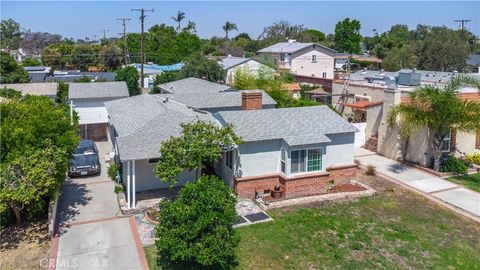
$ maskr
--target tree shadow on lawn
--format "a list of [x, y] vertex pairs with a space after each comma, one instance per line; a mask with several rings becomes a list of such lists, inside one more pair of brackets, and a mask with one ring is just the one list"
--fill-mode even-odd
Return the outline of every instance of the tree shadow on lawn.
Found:
[[219, 266], [208, 266], [210, 267], [203, 266], [195, 262], [189, 261], [181, 261], [171, 262], [162, 258], [166, 258], [164, 256], [161, 256], [157, 257], [157, 265], [161, 267], [160, 269], [179, 270], [228, 270], [233, 269], [239, 265], [239, 264], [233, 257], [224, 267], [217, 265]]

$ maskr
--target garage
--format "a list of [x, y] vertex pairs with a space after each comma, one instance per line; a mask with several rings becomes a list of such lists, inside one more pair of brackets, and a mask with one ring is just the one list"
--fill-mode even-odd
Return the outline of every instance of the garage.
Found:
[[90, 83], [69, 83], [69, 99], [71, 110], [74, 110], [77, 114], [79, 118], [79, 136], [83, 139], [90, 139], [94, 141], [108, 141], [108, 113], [105, 107], [104, 102], [110, 101], [123, 98], [128, 97], [128, 90], [125, 82], [94, 82]]

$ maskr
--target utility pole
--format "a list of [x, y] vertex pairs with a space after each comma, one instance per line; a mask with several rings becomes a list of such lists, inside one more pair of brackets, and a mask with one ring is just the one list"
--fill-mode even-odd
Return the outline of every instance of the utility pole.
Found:
[[106, 33], [110, 31], [107, 29], [102, 29], [98, 31], [103, 32], [103, 39], [106, 39]]
[[131, 20], [130, 18], [120, 18], [116, 20], [118, 20], [122, 22], [123, 29], [124, 43], [124, 58], [125, 66], [127, 66], [128, 62], [127, 57], [128, 53], [127, 46], [127, 39], [126, 26], [127, 22]]
[[457, 19], [459, 20], [454, 20], [454, 22], [456, 22], [460, 23], [460, 26], [461, 30], [465, 30], [464, 25], [465, 27], [465, 23], [471, 22], [471, 20], [465, 19]]
[[144, 20], [146, 16], [145, 13], [148, 12], [154, 12], [154, 9], [150, 9], [148, 10], [143, 8], [141, 9], [131, 9], [131, 11], [139, 11], [141, 15], [140, 16], [139, 18], [141, 22], [141, 86], [143, 89], [144, 85], [144, 64], [145, 60], [144, 47]]

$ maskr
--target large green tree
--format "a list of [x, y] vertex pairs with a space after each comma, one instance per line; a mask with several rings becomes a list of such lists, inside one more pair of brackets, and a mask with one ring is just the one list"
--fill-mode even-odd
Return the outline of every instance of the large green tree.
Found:
[[194, 183], [189, 183], [180, 190], [178, 198], [173, 201], [163, 201], [160, 206], [159, 223], [156, 228], [157, 239], [156, 244], [160, 265], [165, 269], [229, 269], [233, 266], [235, 255], [235, 248], [239, 242], [239, 236], [231, 226], [238, 218], [235, 208], [236, 198], [231, 189], [215, 176], [203, 176]]
[[83, 44], [78, 44], [73, 48], [72, 55], [72, 62], [76, 68], [82, 71], [87, 71], [89, 67], [95, 64], [95, 52], [91, 45]]
[[232, 125], [221, 127], [212, 122], [197, 121], [195, 122], [182, 124], [182, 132], [180, 136], [170, 138], [162, 142], [160, 149], [161, 158], [157, 164], [156, 173], [163, 182], [170, 182], [173, 186], [177, 181], [177, 177], [182, 173], [184, 169], [195, 170], [197, 178], [200, 176], [202, 168], [208, 163], [216, 161], [221, 155], [221, 153], [225, 148], [232, 147], [241, 143], [241, 138], [234, 133]]
[[118, 81], [125, 81], [127, 85], [129, 92], [129, 96], [140, 95], [141, 93], [141, 89], [139, 83], [140, 77], [139, 73], [135, 67], [131, 66], [127, 66], [127, 67], [121, 69], [116, 72], [116, 75], [115, 80]]
[[46, 203], [59, 188], [64, 179], [68, 164], [68, 159], [72, 154], [79, 140], [77, 135], [78, 125], [77, 118], [71, 123], [68, 107], [54, 102], [46, 96], [27, 96], [21, 98], [13, 99], [0, 103], [1, 122], [0, 137], [0, 159], [2, 178], [0, 185], [0, 212], [5, 213], [9, 208], [14, 212], [18, 222], [22, 222], [22, 214], [27, 209], [29, 213], [45, 209]]
[[2, 51], [0, 54], [0, 83], [25, 83], [29, 81], [29, 77], [27, 72], [25, 71], [23, 67], [18, 64], [7, 52]]
[[347, 18], [342, 21], [338, 22], [335, 27], [335, 37], [334, 35], [335, 43], [335, 49], [340, 52], [357, 54], [361, 52], [360, 45], [361, 40], [362, 42], [362, 37], [360, 34], [361, 25], [359, 21], [354, 19]]
[[411, 93], [409, 102], [402, 103], [392, 108], [388, 115], [388, 123], [391, 128], [399, 121], [401, 138], [408, 141], [411, 136], [421, 128], [427, 128], [428, 132], [427, 136], [431, 137], [435, 172], [440, 170], [442, 150], [442, 143], [446, 135], [453, 130], [460, 132], [472, 133], [477, 132], [480, 127], [480, 103], [475, 101], [469, 101], [461, 100], [457, 95], [457, 90], [462, 86], [468, 85], [480, 89], [480, 81], [469, 77], [457, 76], [444, 86], [430, 85], [420, 86]]
[[0, 44], [2, 49], [7, 49], [9, 50], [18, 49], [22, 40], [23, 32], [21, 28], [19, 23], [11, 19], [6, 19], [8, 20], [2, 20], [0, 24]]
[[216, 61], [210, 60], [202, 55], [198, 54], [187, 59], [185, 64], [181, 71], [181, 75], [183, 78], [192, 77], [200, 78], [208, 80], [214, 82], [216, 82], [224, 80], [225, 71], [223, 69]]
[[114, 71], [120, 67], [122, 62], [122, 50], [115, 44], [113, 42], [102, 47], [100, 53], [103, 65], [107, 70]]

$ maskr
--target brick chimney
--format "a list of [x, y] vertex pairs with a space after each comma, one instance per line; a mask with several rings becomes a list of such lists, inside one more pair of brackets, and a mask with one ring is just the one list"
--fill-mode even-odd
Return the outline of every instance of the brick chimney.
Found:
[[258, 91], [243, 91], [242, 94], [242, 110], [261, 110], [262, 108], [262, 92]]

